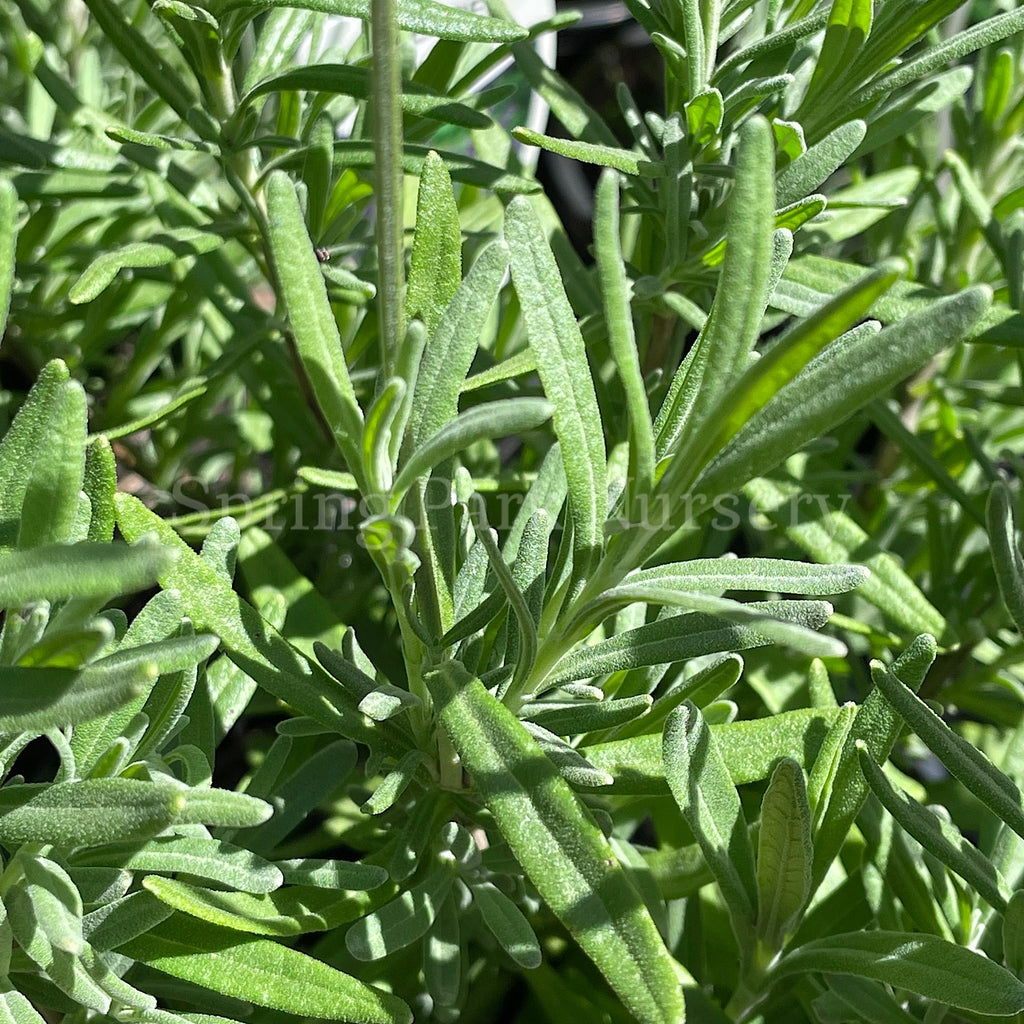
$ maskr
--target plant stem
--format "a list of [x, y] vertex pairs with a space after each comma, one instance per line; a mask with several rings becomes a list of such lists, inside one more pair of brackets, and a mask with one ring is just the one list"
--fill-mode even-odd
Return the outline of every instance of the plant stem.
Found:
[[379, 272], [378, 313], [382, 371], [385, 377], [391, 376], [405, 327], [404, 236], [402, 155], [401, 72], [395, 0], [373, 0], [371, 10], [372, 56], [372, 105], [374, 150], [376, 163], [376, 226]]

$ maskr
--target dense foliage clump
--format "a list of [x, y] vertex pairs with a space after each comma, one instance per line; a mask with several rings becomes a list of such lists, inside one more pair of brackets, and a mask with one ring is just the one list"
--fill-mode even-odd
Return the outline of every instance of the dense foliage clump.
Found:
[[[624, 83], [601, 113], [539, 59], [534, 40], [574, 23], [570, 13], [524, 28], [499, 0], [483, 16], [421, 0], [16, 0], [0, 9], [0, 422], [0, 1017], [21, 1024], [277, 1024], [313, 1018], [359, 1023], [595, 1020], [614, 1024], [1011, 1021], [1024, 1010], [1024, 575], [1017, 522], [1024, 376], [1024, 13], [1013, 4], [926, 0], [627, 0], [664, 64], [663, 104], [643, 111]], [[594, 170], [593, 246], [578, 253], [530, 168], [538, 146]], [[490, 72], [507, 60], [565, 131], [506, 130], [496, 113], [514, 90]], [[410, 33], [434, 41], [414, 59]]]

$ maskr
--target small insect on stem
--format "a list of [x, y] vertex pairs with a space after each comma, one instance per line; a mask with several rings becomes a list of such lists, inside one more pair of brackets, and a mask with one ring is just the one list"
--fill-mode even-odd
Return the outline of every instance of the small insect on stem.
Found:
[[331, 261], [331, 253], [329, 249], [324, 247], [315, 247], [315, 253], [319, 262], [324, 263]]

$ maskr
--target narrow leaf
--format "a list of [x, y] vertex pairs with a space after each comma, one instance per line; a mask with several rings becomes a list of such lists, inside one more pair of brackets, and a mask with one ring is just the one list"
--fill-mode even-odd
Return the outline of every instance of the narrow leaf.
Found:
[[1024, 561], [1017, 538], [1017, 526], [1009, 490], [1000, 479], [992, 484], [987, 507], [988, 532], [997, 582], [1002, 599], [1020, 633], [1024, 636]]
[[812, 859], [811, 815], [802, 771], [796, 761], [785, 759], [776, 767], [762, 801], [757, 856], [758, 911], [757, 926], [758, 937], [774, 950], [780, 949], [785, 938], [793, 930], [810, 895]]
[[836, 935], [810, 941], [785, 956], [773, 973], [777, 980], [797, 974], [822, 971], [855, 975], [880, 981], [899, 989], [905, 989], [940, 1003], [977, 1013], [1008, 1017], [1024, 1009], [1024, 984], [1003, 968], [980, 953], [945, 941], [932, 935], [885, 931], [863, 931]]
[[301, 952], [264, 939], [243, 938], [236, 932], [175, 914], [146, 934], [121, 947], [121, 952], [160, 971], [224, 995], [298, 1015], [349, 1021], [359, 1024], [412, 1024], [412, 1014], [401, 1000], [365, 984]]
[[690, 702], [686, 702], [669, 716], [665, 727], [663, 751], [665, 777], [676, 803], [693, 832], [718, 883], [728, 908], [734, 931], [743, 949], [749, 944], [757, 915], [758, 890], [754, 856], [738, 795], [713, 736], [698, 709]]
[[4, 337], [11, 300], [13, 294], [17, 233], [18, 197], [13, 185], [5, 178], [0, 178], [0, 338]]
[[1024, 839], [1024, 807], [1019, 789], [1010, 778], [997, 769], [983, 752], [953, 731], [899, 677], [877, 662], [871, 665], [873, 681], [884, 698], [957, 779], [1015, 832]]
[[618, 147], [588, 142], [551, 137], [526, 127], [515, 127], [511, 133], [517, 140], [527, 145], [535, 146], [564, 157], [586, 163], [614, 169], [633, 176], [655, 177], [662, 172], [662, 167], [645, 159], [639, 154]]
[[612, 352], [620, 380], [625, 390], [630, 427], [630, 450], [631, 492], [646, 494], [654, 480], [654, 442], [650, 412], [638, 356], [627, 281], [619, 235], [619, 191], [616, 175], [605, 171], [600, 180], [596, 194], [596, 208], [594, 221], [595, 251]]
[[654, 924], [599, 828], [516, 718], [460, 666], [452, 663], [426, 677], [439, 718], [518, 861], [550, 908], [599, 967], [628, 1010], [643, 1024], [677, 1024], [684, 1016], [682, 997], [674, 968]]
[[484, 882], [473, 887], [474, 902], [479, 909], [486, 925], [502, 947], [517, 964], [527, 969], [537, 968], [542, 961], [541, 948], [531, 926], [517, 906], [490, 882]]
[[547, 396], [552, 403], [555, 432], [560, 442], [567, 480], [577, 572], [585, 572], [601, 546], [601, 533], [607, 509], [605, 454], [600, 415], [583, 340], [575, 316], [567, 300], [558, 269], [539, 220], [528, 201], [518, 199], [511, 202], [506, 212], [505, 235], [511, 256], [512, 277], [520, 299], [531, 349], [537, 357], [537, 368]]
[[462, 280], [461, 237], [458, 213], [450, 178], [442, 160], [436, 153], [431, 152], [424, 163], [417, 200], [416, 225], [413, 241], [406, 303], [408, 316], [421, 317], [429, 332], [433, 333], [441, 314], [452, 298]]
[[352, 472], [362, 473], [355, 440], [362, 435], [362, 417], [350, 380], [338, 329], [329, 303], [322, 273], [304, 222], [294, 186], [285, 173], [274, 171], [267, 180], [266, 190], [268, 213], [268, 242], [298, 350], [318, 403]]
[[899, 733], [902, 723], [881, 691], [879, 679], [903, 680], [895, 684], [901, 690], [915, 691], [919, 689], [936, 656], [937, 650], [935, 640], [926, 633], [917, 638], [893, 664], [891, 669], [873, 674], [875, 687], [857, 710], [853, 723], [846, 737], [832, 783], [829, 803], [820, 815], [816, 807], [816, 816], [820, 821], [815, 839], [813, 883], [818, 884], [846, 842], [850, 829], [868, 794], [868, 787], [861, 772], [856, 742], [863, 739], [875, 761], [883, 762], [887, 759]]
[[868, 752], [864, 743], [860, 741], [857, 746], [861, 768], [873, 792], [892, 815], [923, 847], [960, 876], [994, 908], [1003, 913], [1012, 894], [1009, 886], [986, 856], [962, 836], [955, 826], [902, 791], [895, 788]]
[[410, 449], [415, 450], [429, 437], [434, 435], [457, 416], [460, 388], [476, 354], [480, 335], [489, 311], [499, 292], [508, 264], [508, 252], [503, 243], [497, 242], [483, 250], [441, 314], [424, 353], [417, 378], [409, 430]]
[[[525, 37], [528, 31], [509, 21], [489, 17], [458, 8], [451, 8], [434, 0], [405, 0], [397, 6], [397, 26], [407, 31], [441, 38], [471, 42], [507, 43]], [[257, 12], [270, 8], [297, 7], [321, 13], [370, 20], [371, 0], [219, 0], [209, 6], [220, 14], [239, 9]]]
[[136, 269], [161, 267], [185, 258], [210, 252], [224, 244], [225, 239], [223, 235], [194, 228], [186, 228], [169, 231], [150, 237], [145, 241], [132, 242], [112, 251], [98, 254], [69, 290], [68, 297], [73, 304], [81, 304], [93, 300], [107, 288], [122, 269]]
[[431, 469], [481, 440], [516, 435], [535, 428], [552, 416], [553, 405], [544, 399], [522, 397], [497, 401], [478, 406], [464, 412], [414, 450], [399, 472], [392, 487], [392, 509], [396, 508], [401, 498], [418, 477], [427, 475]]
[[278, 888], [284, 880], [280, 868], [247, 850], [216, 839], [178, 835], [156, 837], [144, 843], [117, 843], [93, 849], [76, 857], [75, 864], [98, 865], [117, 864], [128, 870], [149, 873], [166, 874], [183, 873], [251, 893], [268, 893]]
[[826, 348], [796, 378], [784, 387], [753, 416], [700, 477], [700, 485], [710, 493], [725, 493], [768, 471], [807, 441], [823, 435], [885, 389], [903, 379], [947, 345], [963, 338], [990, 305], [991, 293], [986, 287], [976, 287], [938, 302], [925, 312], [908, 318], [872, 336], [859, 334], [847, 344], [840, 342]]

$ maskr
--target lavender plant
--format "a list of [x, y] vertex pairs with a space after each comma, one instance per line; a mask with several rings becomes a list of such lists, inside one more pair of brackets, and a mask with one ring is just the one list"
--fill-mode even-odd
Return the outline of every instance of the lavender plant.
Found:
[[[1019, 101], [1021, 11], [1010, 10], [945, 33], [955, 2], [629, 3], [665, 59], [665, 110], [644, 113], [619, 89], [627, 144], [533, 53], [531, 39], [568, 19], [522, 29], [497, 1], [486, 18], [423, 0], [85, 1], [87, 17], [54, 20], [40, 0], [18, 0], [6, 19], [0, 76], [18, 101], [0, 123], [0, 279], [5, 375], [38, 378], [26, 395], [4, 381], [12, 419], [0, 448], [0, 724], [5, 784], [0, 789], [0, 1008], [16, 1023], [268, 1024], [308, 1018], [370, 1023], [595, 1018], [612, 1022], [1009, 1021], [1024, 1011], [1020, 678], [1023, 580], [1010, 456], [993, 455], [1020, 428], [1007, 401], [970, 437], [972, 474], [960, 483], [887, 401], [913, 373], [926, 424], [963, 368], [1019, 342], [1021, 265], [1012, 191], [987, 208], [962, 156], [943, 157], [987, 250], [955, 273], [944, 252], [957, 227], [937, 214], [941, 169], [927, 165], [928, 117], [971, 94], [973, 52], [1011, 39], [973, 123], [1006, 145]], [[508, 91], [472, 86], [509, 54], [573, 136], [514, 135], [598, 166], [592, 266], [581, 262], [504, 130], [486, 114]], [[903, 450], [902, 517], [888, 534], [866, 510], [829, 503], [855, 473], [864, 411]], [[975, 723], [940, 717], [929, 700], [999, 671], [1003, 703], [979, 701]], [[958, 572], [978, 579], [958, 618], [940, 596], [943, 526], [969, 541]], [[365, 22], [352, 51], [299, 58], [337, 14]], [[913, 479], [954, 498], [921, 547]], [[334, 499], [336, 530], [310, 529], [296, 512], [317, 497]], [[183, 476], [238, 491], [220, 510], [175, 484]], [[402, 31], [438, 38], [419, 67], [403, 60]], [[948, 773], [944, 801], [909, 758]], [[472, 138], [472, 157], [443, 144], [453, 124]]]

